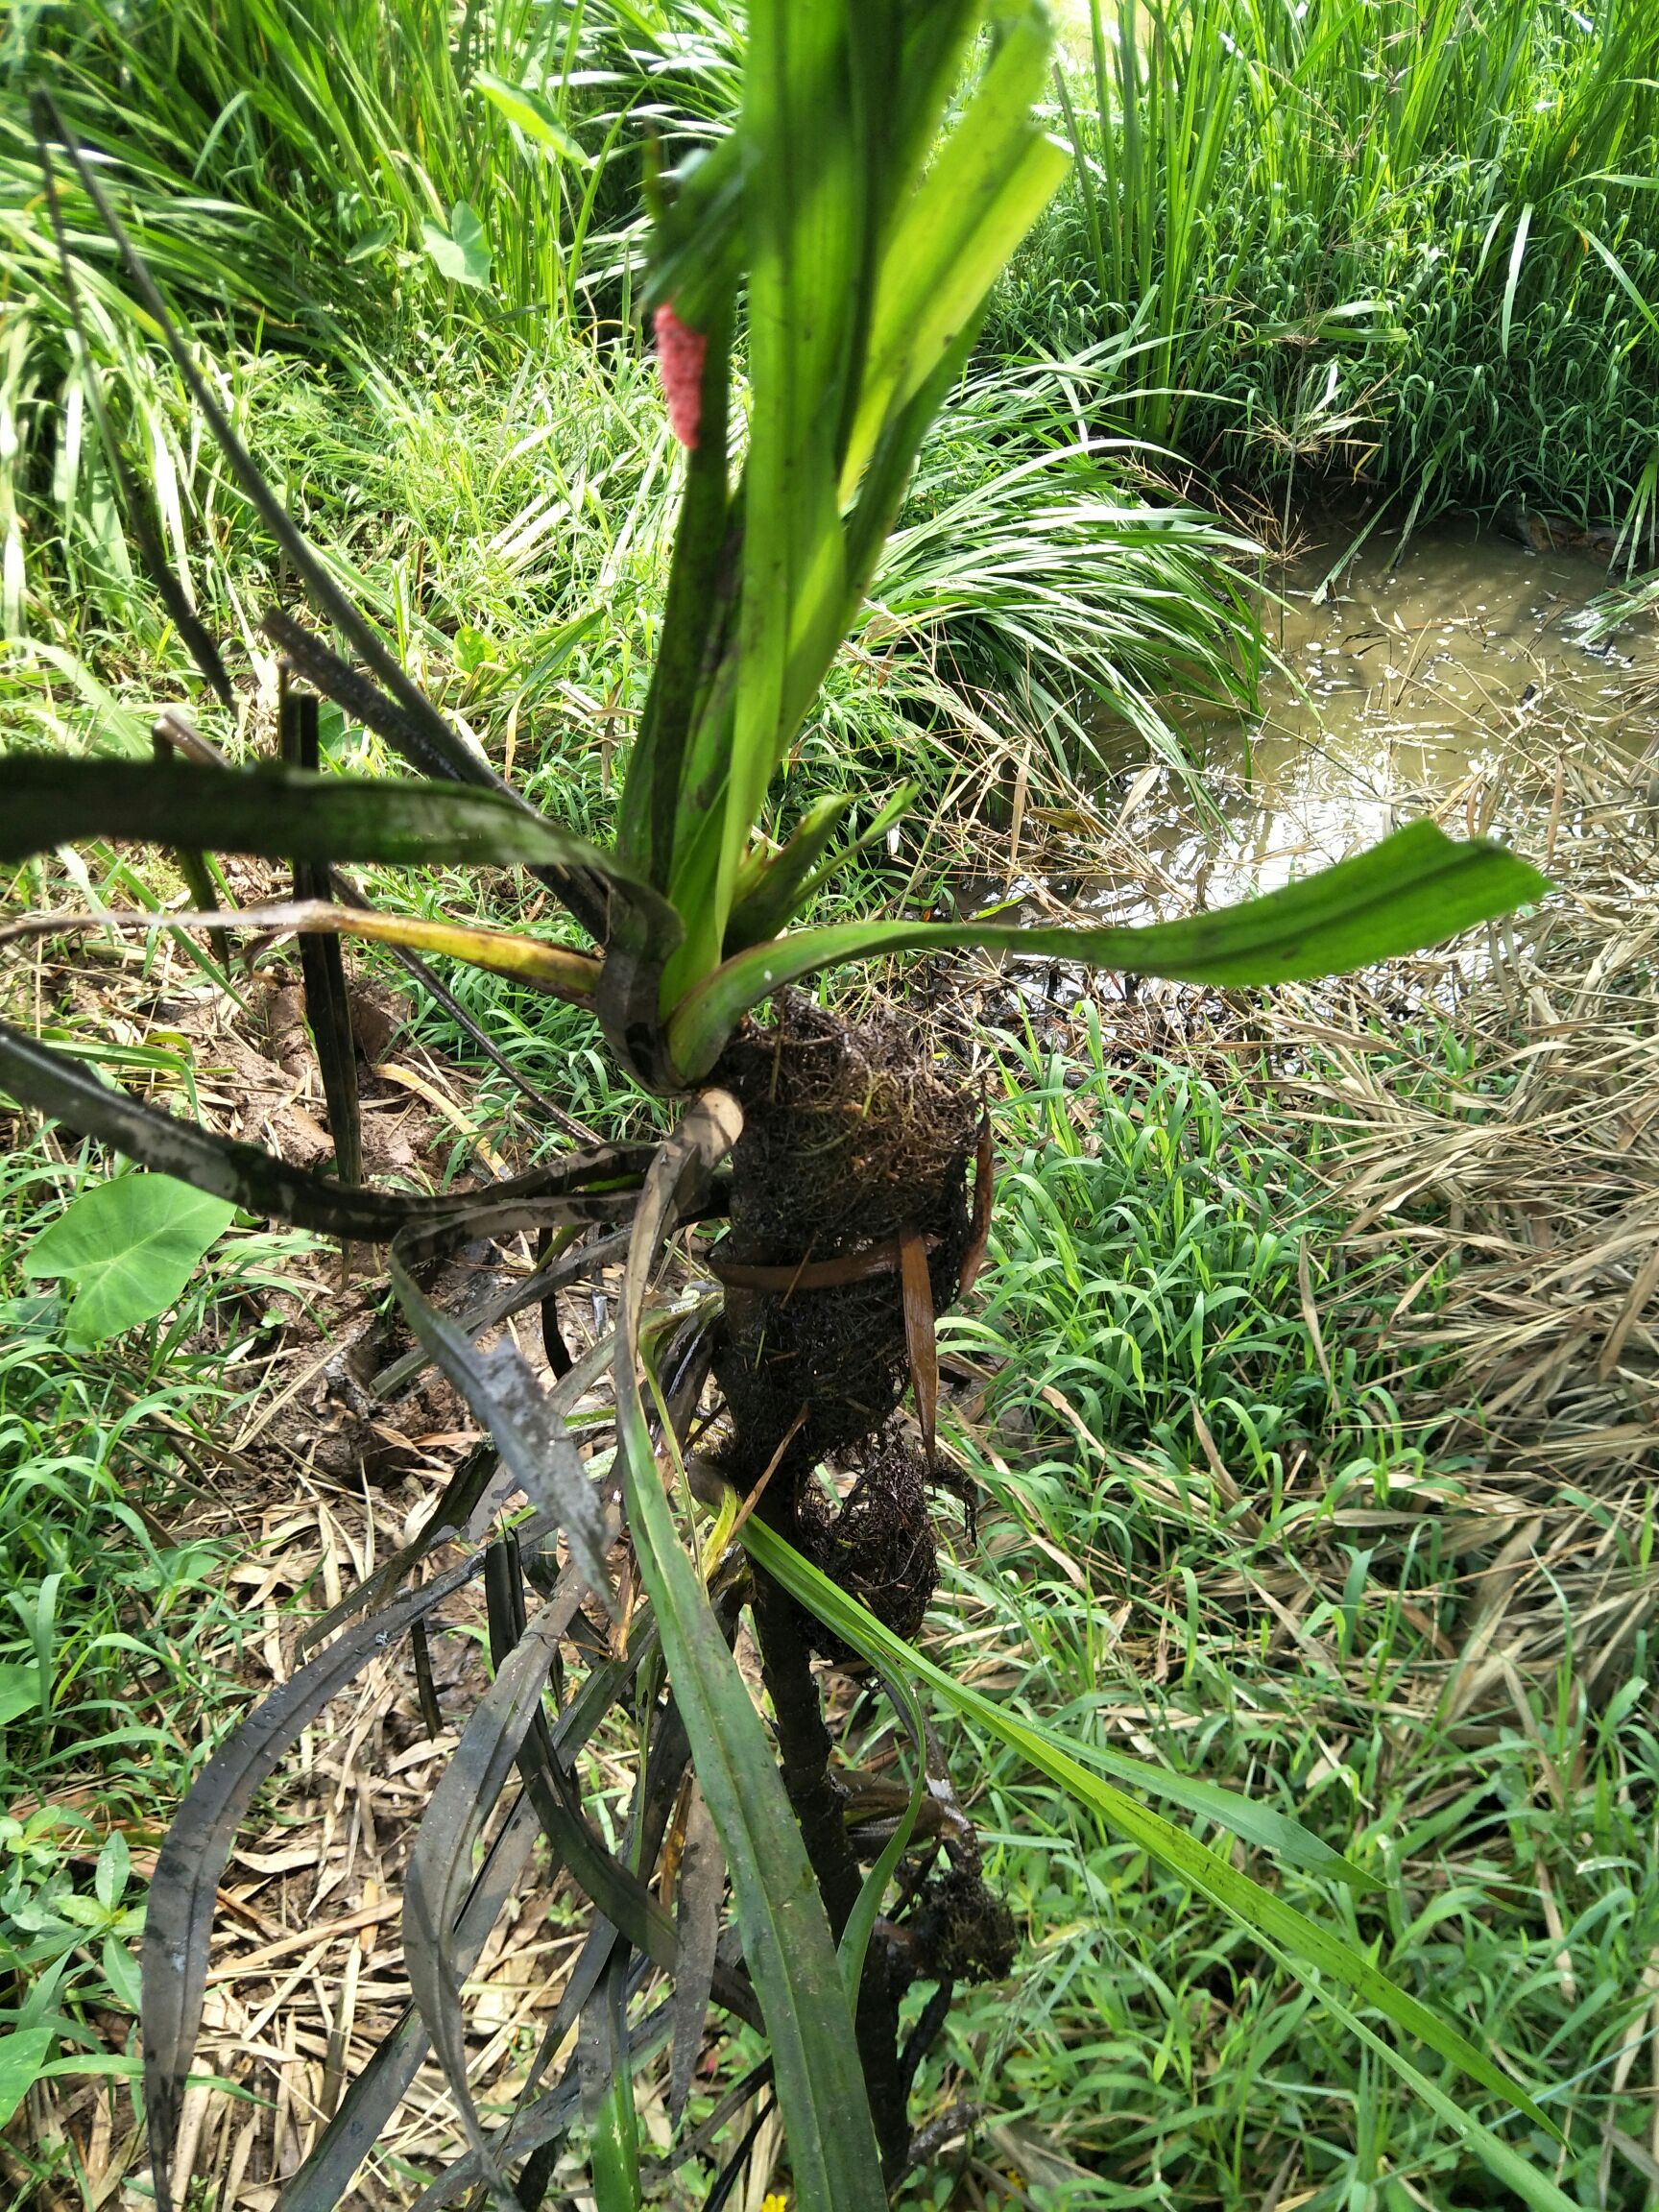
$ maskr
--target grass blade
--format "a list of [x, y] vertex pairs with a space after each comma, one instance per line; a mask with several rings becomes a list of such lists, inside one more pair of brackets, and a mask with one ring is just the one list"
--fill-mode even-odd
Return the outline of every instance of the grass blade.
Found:
[[1534, 209], [1529, 202], [1522, 209], [1518, 222], [1509, 258], [1500, 318], [1500, 355], [1506, 360], [1508, 356], [1512, 315]]
[[[1087, 1770], [1052, 1735], [959, 1682], [890, 1631], [763, 1524], [752, 1517], [740, 1538], [759, 1565], [871, 1662], [922, 1681], [958, 1712], [985, 1728], [1107, 1823], [1292, 1960], [1333, 1977], [1484, 2087], [1511, 2103], [1538, 2126], [1559, 2132], [1528, 2094], [1461, 2033], [1395, 1984], [1347, 1938], [1310, 1919], [1188, 1835]], [[1144, 1786], [1155, 1789], [1163, 1778], [1148, 1768]], [[1386, 2043], [1379, 2045], [1392, 2065], [1399, 2056]]]

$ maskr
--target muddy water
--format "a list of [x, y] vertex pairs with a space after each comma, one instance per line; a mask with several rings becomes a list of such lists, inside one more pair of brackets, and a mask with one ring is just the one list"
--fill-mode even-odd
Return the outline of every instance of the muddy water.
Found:
[[1112, 761], [1116, 792], [1137, 799], [1124, 827], [1175, 877], [1189, 881], [1200, 867], [1216, 892], [1272, 885], [1377, 838], [1402, 818], [1453, 796], [1477, 769], [1506, 757], [1548, 760], [1551, 747], [1595, 733], [1637, 754], [1659, 745], [1659, 626], [1649, 618], [1599, 644], [1588, 641], [1585, 608], [1609, 587], [1605, 555], [1531, 547], [1455, 523], [1399, 541], [1374, 538], [1321, 598], [1319, 589], [1354, 532], [1307, 544], [1294, 563], [1266, 576], [1282, 606], [1267, 605], [1264, 621], [1283, 666], [1263, 671], [1259, 718], [1191, 720], [1185, 726], [1220, 822], [1171, 775], [1154, 775], [1127, 755]]

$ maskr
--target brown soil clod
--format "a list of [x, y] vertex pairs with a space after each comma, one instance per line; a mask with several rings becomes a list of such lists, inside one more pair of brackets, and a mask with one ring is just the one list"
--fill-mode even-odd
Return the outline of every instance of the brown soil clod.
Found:
[[976, 1865], [957, 1861], [926, 1886], [910, 1924], [918, 1977], [940, 1982], [988, 1983], [1006, 1979], [1012, 1971], [1017, 1946], [1016, 1924], [1007, 1905], [989, 1888]]

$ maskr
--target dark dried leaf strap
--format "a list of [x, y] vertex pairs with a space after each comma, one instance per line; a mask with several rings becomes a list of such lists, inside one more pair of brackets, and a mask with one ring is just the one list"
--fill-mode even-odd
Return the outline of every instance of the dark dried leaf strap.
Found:
[[403, 1630], [476, 1575], [483, 1562], [475, 1556], [349, 1630], [262, 1702], [211, 1759], [180, 1807], [163, 1841], [151, 1883], [143, 1948], [141, 2027], [144, 2049], [144, 2100], [150, 2130], [158, 2212], [171, 2212], [170, 2173], [185, 2083], [200, 2024], [217, 1887], [239, 1823], [258, 1790], [309, 1721]]
[[[342, 947], [337, 937], [306, 933], [299, 939], [305, 1012], [323, 1080], [328, 1121], [340, 1180], [354, 1188], [363, 1182], [360, 1098], [356, 1069], [356, 1049]], [[286, 764], [313, 774], [321, 769], [317, 695], [294, 690], [285, 665], [279, 672], [279, 739], [281, 757]], [[332, 868], [313, 861], [298, 861], [293, 868], [294, 894], [297, 900], [327, 900], [332, 886]]]

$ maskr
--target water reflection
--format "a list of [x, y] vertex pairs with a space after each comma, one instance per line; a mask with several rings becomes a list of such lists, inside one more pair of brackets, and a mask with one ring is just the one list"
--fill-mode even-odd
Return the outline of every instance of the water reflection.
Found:
[[1177, 879], [1206, 873], [1212, 902], [1253, 886], [1264, 889], [1376, 839], [1403, 818], [1455, 795], [1474, 771], [1517, 752], [1535, 761], [1542, 748], [1591, 734], [1635, 755], [1659, 746], [1659, 631], [1649, 619], [1597, 646], [1584, 641], [1584, 608], [1609, 585], [1604, 555], [1533, 547], [1455, 523], [1414, 537], [1401, 555], [1397, 541], [1374, 539], [1321, 600], [1317, 591], [1352, 532], [1307, 545], [1293, 565], [1267, 577], [1284, 605], [1268, 611], [1268, 630], [1286, 668], [1265, 673], [1258, 720], [1193, 719], [1185, 728], [1222, 819], [1214, 824], [1175, 777], [1144, 774], [1142, 759], [1101, 741], [1122, 794], [1143, 787], [1128, 823], [1138, 847]]

